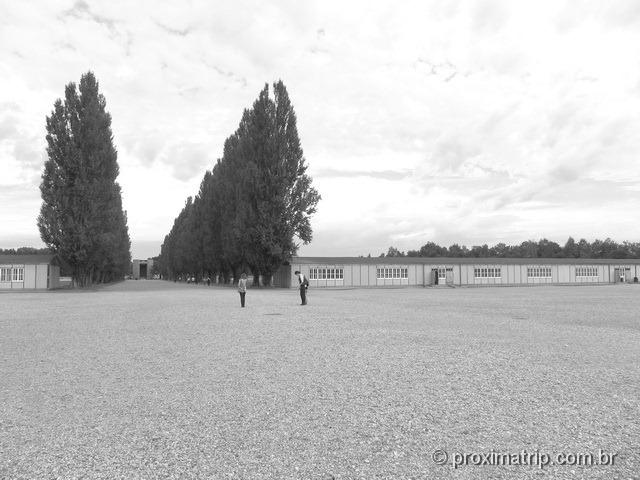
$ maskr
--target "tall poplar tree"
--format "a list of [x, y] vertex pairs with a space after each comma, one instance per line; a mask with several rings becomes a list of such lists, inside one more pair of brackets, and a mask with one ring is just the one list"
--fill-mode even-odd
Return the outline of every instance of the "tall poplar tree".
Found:
[[320, 197], [306, 172], [307, 167], [297, 130], [296, 116], [284, 84], [280, 81], [273, 84], [273, 97], [266, 84], [251, 108], [244, 111], [238, 129], [225, 141], [223, 156], [203, 178], [199, 193], [193, 201], [188, 201], [165, 240], [160, 257], [163, 274], [174, 277], [195, 268], [196, 272], [219, 273], [226, 277], [238, 278], [240, 271], [249, 268], [256, 278], [260, 275], [267, 281], [282, 263], [297, 251], [298, 242], [307, 243], [313, 239], [310, 218], [315, 212]]
[[284, 261], [297, 251], [299, 240], [306, 244], [312, 240], [310, 217], [315, 213], [317, 204], [321, 198], [316, 189], [311, 186], [312, 179], [306, 173], [307, 167], [297, 129], [297, 118], [282, 80], [273, 84], [274, 99], [270, 98], [267, 84], [253, 106], [251, 124], [245, 140], [252, 146], [244, 159], [249, 163], [248, 173], [252, 178], [252, 188], [245, 193], [250, 197], [250, 205], [255, 209], [251, 221], [247, 227], [253, 241], [253, 251], [258, 270], [268, 279]]
[[122, 208], [121, 189], [116, 181], [119, 171], [111, 127], [111, 116], [106, 110], [106, 101], [92, 72], [88, 72], [81, 77], [78, 90], [73, 82], [65, 87], [65, 101], [58, 99], [50, 116], [46, 119], [48, 159], [45, 164], [40, 188], [43, 202], [38, 220], [38, 226], [43, 241], [70, 266], [75, 284], [81, 286], [99, 282], [107, 282], [120, 278], [128, 271], [130, 262], [130, 243], [126, 215]]

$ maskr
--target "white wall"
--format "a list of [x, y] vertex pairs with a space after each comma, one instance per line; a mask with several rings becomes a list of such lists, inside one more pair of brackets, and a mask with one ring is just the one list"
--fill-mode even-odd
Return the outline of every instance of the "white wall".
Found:
[[[524, 258], [522, 264], [502, 264], [490, 263], [474, 265], [470, 264], [420, 264], [402, 263], [401, 258], [398, 263], [390, 264], [363, 263], [331, 264], [327, 263], [309, 264], [291, 263], [291, 288], [297, 288], [299, 282], [293, 272], [298, 269], [308, 277], [311, 285], [316, 287], [351, 286], [355, 287], [396, 286], [421, 286], [433, 284], [432, 268], [452, 268], [453, 284], [474, 286], [523, 285], [614, 283], [614, 268], [619, 267], [629, 267], [627, 274], [627, 281], [632, 282], [634, 276], [640, 276], [640, 262], [636, 265], [618, 265], [613, 259], [611, 264], [594, 264], [587, 261], [583, 264], [528, 264]], [[344, 278], [342, 283], [328, 279], [311, 280], [309, 275], [311, 267], [324, 268], [343, 268]], [[408, 279], [377, 279], [376, 268], [408, 268]], [[475, 278], [474, 268], [501, 268], [501, 278]], [[551, 278], [528, 278], [527, 269], [536, 267], [551, 267]], [[598, 275], [593, 277], [576, 277], [576, 268], [589, 266], [598, 268]]]

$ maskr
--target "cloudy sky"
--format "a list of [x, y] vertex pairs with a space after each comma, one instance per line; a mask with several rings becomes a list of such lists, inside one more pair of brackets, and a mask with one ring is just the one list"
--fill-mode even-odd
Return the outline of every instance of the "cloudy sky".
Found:
[[15, 2], [0, 0], [0, 247], [42, 246], [35, 221], [40, 207], [39, 184], [45, 153], [45, 118], [69, 81], [79, 82], [81, 74], [91, 69], [96, 75], [110, 111], [134, 258], [154, 256], [187, 197], [196, 193], [203, 174], [222, 154], [223, 141], [237, 128], [243, 109], [250, 106], [265, 83], [283, 79], [298, 115], [298, 127], [311, 176], [323, 199], [313, 220], [314, 241], [299, 252], [308, 255], [378, 254], [393, 245], [406, 251], [430, 241], [470, 245], [547, 238], [563, 243], [568, 236], [640, 241], [640, 18], [639, 1], [464, 1], [446, 0], [403, 2], [362, 1], [118, 2], [67, 1]]

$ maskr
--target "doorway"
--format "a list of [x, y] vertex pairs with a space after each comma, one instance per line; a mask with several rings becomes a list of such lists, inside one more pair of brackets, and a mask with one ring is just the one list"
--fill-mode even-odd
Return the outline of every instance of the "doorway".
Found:
[[614, 267], [614, 283], [622, 283], [631, 282], [631, 271], [630, 267]]

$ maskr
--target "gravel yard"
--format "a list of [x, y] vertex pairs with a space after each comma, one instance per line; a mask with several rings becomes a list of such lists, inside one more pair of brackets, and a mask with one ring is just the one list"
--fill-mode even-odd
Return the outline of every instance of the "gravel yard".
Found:
[[[196, 286], [157, 281], [128, 281], [89, 292], [0, 293], [0, 478], [236, 478], [240, 479], [505, 478], [640, 478], [640, 287], [633, 285], [573, 287], [352, 290], [309, 290], [309, 306], [301, 307], [295, 290], [248, 290], [246, 309], [240, 309], [238, 294], [231, 288]], [[510, 466], [473, 465], [492, 453], [544, 455], [594, 453], [616, 454], [613, 466], [528, 465]], [[445, 465], [436, 465], [432, 455], [437, 448], [448, 452]], [[465, 453], [468, 465], [452, 466]]]

